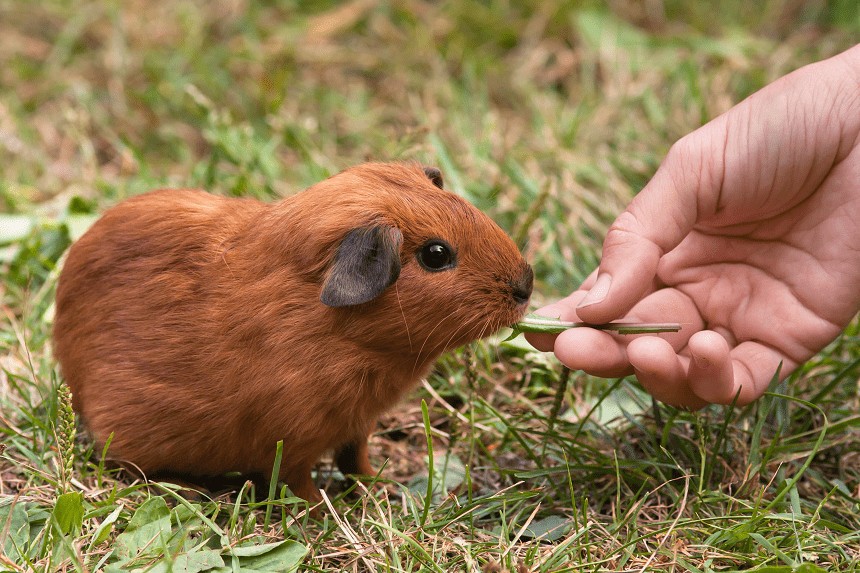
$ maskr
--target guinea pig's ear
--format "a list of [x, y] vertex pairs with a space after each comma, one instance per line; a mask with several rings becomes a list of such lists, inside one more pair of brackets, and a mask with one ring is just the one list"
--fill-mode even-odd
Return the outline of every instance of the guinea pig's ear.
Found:
[[403, 239], [401, 232], [394, 227], [382, 225], [372, 226], [353, 229], [345, 236], [338, 249], [327, 277], [323, 285], [320, 301], [328, 307], [341, 307], [361, 304], [375, 299], [389, 286], [397, 280], [401, 269], [400, 258], [400, 249]]
[[444, 185], [442, 175], [439, 169], [434, 167], [424, 167], [424, 172], [426, 175], [437, 188], [443, 189]]

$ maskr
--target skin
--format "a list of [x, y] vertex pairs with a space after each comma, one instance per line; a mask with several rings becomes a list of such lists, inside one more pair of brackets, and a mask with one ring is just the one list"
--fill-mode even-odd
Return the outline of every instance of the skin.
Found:
[[571, 329], [559, 335], [527, 335], [537, 349], [554, 352], [565, 365], [599, 376], [615, 377], [633, 374], [652, 395], [668, 404], [697, 409], [709, 403], [751, 403], [763, 394], [778, 368], [782, 379], [836, 338], [860, 308], [860, 45], [832, 58], [802, 68], [769, 85], [679, 141], [672, 148], [653, 178], [616, 220], [606, 235], [600, 267], [571, 295], [536, 312], [541, 315], [598, 323], [619, 319], [683, 324], [679, 334], [620, 336], [587, 328]]

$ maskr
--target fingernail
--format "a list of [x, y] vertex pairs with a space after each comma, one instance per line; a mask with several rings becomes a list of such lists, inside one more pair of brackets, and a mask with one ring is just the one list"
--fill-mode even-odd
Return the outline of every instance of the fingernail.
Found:
[[556, 309], [556, 304], [551, 304], [536, 310], [531, 313], [532, 314], [539, 318], [556, 319], [556, 320], [560, 319], [561, 313], [560, 309]]
[[603, 301], [607, 295], [611, 285], [611, 276], [607, 274], [599, 274], [594, 284], [587, 294], [577, 306], [577, 308], [582, 308]]

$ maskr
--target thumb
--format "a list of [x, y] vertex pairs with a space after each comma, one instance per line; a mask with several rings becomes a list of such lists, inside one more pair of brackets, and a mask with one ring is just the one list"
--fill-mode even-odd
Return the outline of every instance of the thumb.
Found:
[[597, 277], [589, 291], [576, 308], [577, 315], [584, 321], [597, 324], [607, 322], [622, 317], [640, 300], [655, 287], [654, 283], [660, 258], [679, 244], [692, 229], [702, 211], [713, 204], [721, 184], [721, 176], [710, 177], [710, 174], [720, 174], [720, 169], [713, 168], [713, 162], [720, 160], [723, 151], [710, 148], [708, 134], [717, 131], [713, 122], [680, 140], [672, 147], [655, 175], [611, 225], [604, 241], [601, 261]]

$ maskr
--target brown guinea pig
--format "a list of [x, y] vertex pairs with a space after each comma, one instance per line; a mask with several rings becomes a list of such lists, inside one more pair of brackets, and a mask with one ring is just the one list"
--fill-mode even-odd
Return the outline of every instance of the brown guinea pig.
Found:
[[311, 469], [324, 452], [331, 449], [343, 473], [374, 475], [367, 456], [367, 438], [380, 414], [417, 383], [443, 351], [477, 339], [522, 318], [532, 289], [532, 272], [510, 239], [490, 218], [459, 197], [443, 189], [439, 170], [406, 164], [364, 164], [348, 170], [274, 204], [216, 196], [197, 190], [160, 190], [132, 198], [111, 209], [71, 248], [57, 286], [54, 349], [77, 410], [98, 444], [103, 445], [111, 434], [110, 457], [132, 463], [144, 472], [208, 476], [233, 471], [271, 475], [278, 440], [284, 441], [279, 475], [297, 495], [314, 502], [322, 499], [311, 478]]

